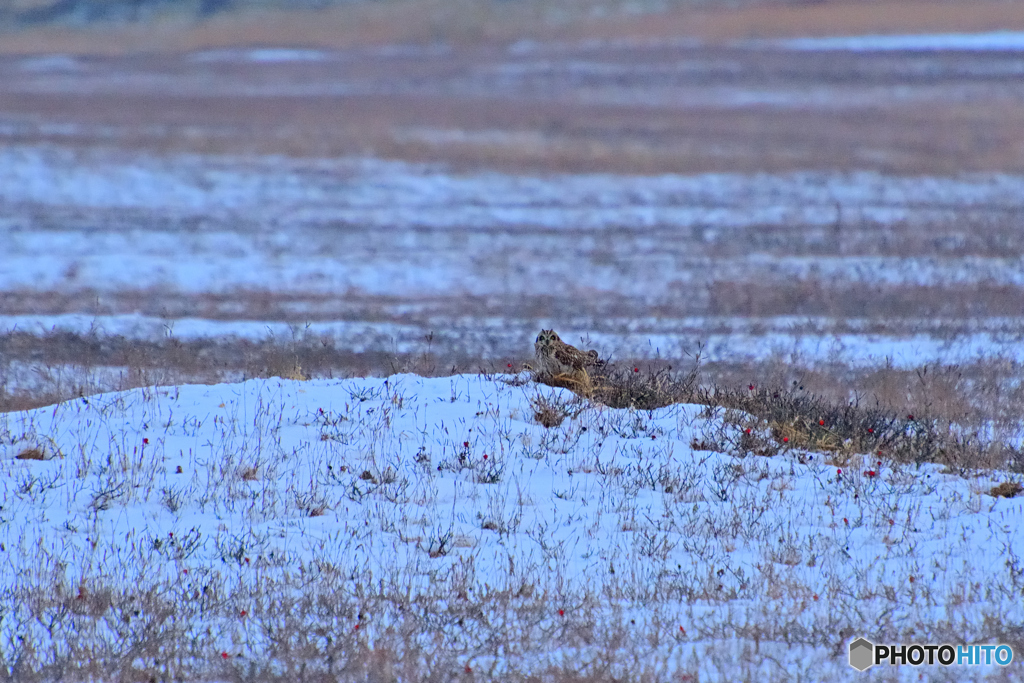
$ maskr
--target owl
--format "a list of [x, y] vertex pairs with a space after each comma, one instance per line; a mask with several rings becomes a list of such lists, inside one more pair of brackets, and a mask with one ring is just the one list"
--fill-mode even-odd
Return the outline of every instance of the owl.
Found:
[[536, 357], [538, 364], [538, 372], [554, 377], [565, 376], [574, 378], [586, 375], [585, 367], [603, 364], [595, 350], [585, 352], [563, 342], [554, 330], [542, 330], [537, 337], [534, 345]]

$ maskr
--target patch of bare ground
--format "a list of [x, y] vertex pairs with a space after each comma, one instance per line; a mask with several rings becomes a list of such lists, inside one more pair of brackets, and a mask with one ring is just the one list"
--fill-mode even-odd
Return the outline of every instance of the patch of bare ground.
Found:
[[[178, 10], [165, 8], [133, 21], [129, 2], [127, 21], [100, 21], [84, 26], [60, 22], [55, 25], [23, 23], [21, 31], [8, 30], [0, 44], [0, 52], [23, 54], [54, 52], [96, 54], [213, 49], [242, 46], [284, 45], [333, 49], [372, 45], [505, 42], [528, 38], [540, 41], [632, 40], [643, 41], [685, 38], [716, 42], [742, 39], [868, 33], [910, 33], [1024, 29], [1024, 12], [1018, 3], [1001, 0], [844, 0], [816, 3], [755, 0], [728, 2], [676, 0], [664, 3], [569, 0], [500, 3], [475, 0], [398, 0], [385, 2], [323, 4], [319, 9], [273, 9], [273, 3], [264, 3], [263, 10], [241, 6], [228, 11], [202, 14], [199, 3], [180, 3]], [[74, 5], [70, 3], [35, 3], [41, 6]]]
[[[437, 49], [384, 52], [360, 49], [308, 59], [251, 60], [242, 53], [205, 59], [180, 51], [82, 58], [62, 68], [28, 68], [13, 54], [0, 60], [0, 138], [22, 143], [49, 142], [73, 147], [110, 146], [166, 152], [177, 151], [278, 154], [313, 157], [357, 155], [446, 163], [456, 167], [551, 171], [609, 171], [638, 173], [876, 168], [901, 173], [956, 173], [971, 170], [1020, 170], [1024, 117], [1019, 106], [1021, 82], [1013, 53], [907, 55], [902, 54], [802, 53], [787, 50], [654, 44], [538, 46], [520, 53], [485, 42]], [[135, 29], [159, 45], [159, 25]], [[974, 17], [975, 6], [959, 2], [957, 11]], [[358, 3], [354, 8], [390, 7], [392, 3]], [[476, 3], [480, 6], [509, 7], [519, 3]], [[290, 45], [261, 37], [259, 45]], [[18, 41], [20, 34], [11, 34], [0, 45]], [[884, 3], [862, 3], [873, 12]], [[225, 45], [246, 44], [233, 37]]]
[[[116, 336], [86, 335], [56, 331], [42, 335], [14, 332], [0, 336], [0, 411], [22, 410], [103, 392], [146, 386], [237, 381], [255, 377], [280, 377], [292, 379], [319, 377], [384, 375], [400, 372], [413, 372], [425, 376], [453, 375], [463, 369], [476, 370], [495, 369], [500, 365], [494, 360], [474, 364], [472, 358], [450, 352], [436, 354], [424, 343], [424, 350], [416, 353], [389, 353], [385, 351], [355, 352], [336, 346], [332, 339], [309, 339], [284, 343], [270, 338], [261, 340], [218, 339], [145, 341]], [[10, 379], [13, 363], [31, 368], [31, 382], [15, 385]]]
[[[1022, 171], [1019, 143], [1024, 119], [1015, 102], [989, 101], [981, 94], [957, 104], [888, 101], [883, 109], [819, 110], [806, 107], [735, 107], [726, 102], [679, 108], [673, 105], [572, 102], [564, 91], [562, 103], [548, 97], [530, 98], [511, 92], [466, 97], [455, 93], [317, 95], [303, 98], [280, 96], [183, 97], [156, 93], [5, 93], [0, 88], [0, 116], [14, 124], [5, 138], [18, 143], [57, 143], [71, 147], [120, 146], [160, 153], [193, 152], [337, 156], [365, 155], [422, 162], [441, 162], [461, 170], [489, 168], [511, 171], [666, 173], [876, 168], [890, 172], [944, 174], [968, 171]], [[609, 98], [636, 101], [637, 95], [612, 93]], [[749, 52], [737, 58], [758, 59]]]
[[568, 33], [591, 37], [647, 39], [689, 36], [711, 41], [841, 35], [970, 32], [1024, 29], [1024, 9], [1018, 3], [1001, 0], [982, 0], [978, 2], [959, 0], [840, 0], [824, 2], [763, 2], [732, 8], [711, 7], [687, 10], [683, 9], [645, 16], [598, 19], [584, 27], [574, 27]]
[[502, 316], [510, 324], [563, 315], [592, 320], [597, 327], [613, 333], [614, 327], [600, 321], [626, 321], [637, 311], [669, 321], [695, 316], [747, 318], [755, 329], [758, 321], [781, 317], [828, 318], [834, 331], [859, 329], [895, 335], [913, 333], [923, 327], [965, 332], [986, 319], [1007, 321], [1006, 332], [1012, 332], [1024, 295], [1024, 288], [1011, 284], [985, 282], [932, 285], [847, 283], [815, 277], [800, 279], [767, 276], [760, 282], [714, 280], [708, 283], [671, 286], [657, 298], [649, 297], [644, 306], [637, 296], [582, 291], [570, 301], [559, 301], [547, 295], [503, 295], [473, 296], [460, 293], [422, 297], [332, 295], [315, 292], [282, 292], [242, 289], [229, 292], [193, 294], [158, 289], [142, 290], [52, 292], [12, 291], [0, 309], [2, 315], [57, 315], [73, 313], [101, 317], [131, 312], [166, 320], [170, 327], [178, 316], [214, 321], [274, 321], [302, 325], [310, 322], [343, 320], [354, 323], [393, 323], [427, 328], [445, 319]]

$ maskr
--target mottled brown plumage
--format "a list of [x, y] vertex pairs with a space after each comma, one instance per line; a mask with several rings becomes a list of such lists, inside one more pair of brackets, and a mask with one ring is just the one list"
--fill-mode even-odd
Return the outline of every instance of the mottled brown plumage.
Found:
[[562, 341], [554, 330], [542, 330], [535, 340], [535, 352], [540, 372], [548, 374], [554, 377], [563, 375], [576, 378], [581, 373], [586, 374], [586, 367], [601, 364], [597, 351], [592, 350], [584, 352]]

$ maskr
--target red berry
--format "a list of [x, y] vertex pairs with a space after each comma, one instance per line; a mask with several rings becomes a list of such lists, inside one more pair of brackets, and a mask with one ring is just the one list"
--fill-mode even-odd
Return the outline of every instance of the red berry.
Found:
[[821, 420], [819, 420], [819, 425], [822, 425], [822, 427], [825, 423], [823, 419]]

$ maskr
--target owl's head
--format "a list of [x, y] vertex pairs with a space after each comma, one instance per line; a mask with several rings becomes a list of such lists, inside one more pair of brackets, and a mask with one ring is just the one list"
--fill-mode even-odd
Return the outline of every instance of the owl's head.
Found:
[[557, 341], [561, 341], [558, 335], [554, 330], [548, 329], [542, 329], [536, 339], [535, 343], [544, 346], [549, 345]]

